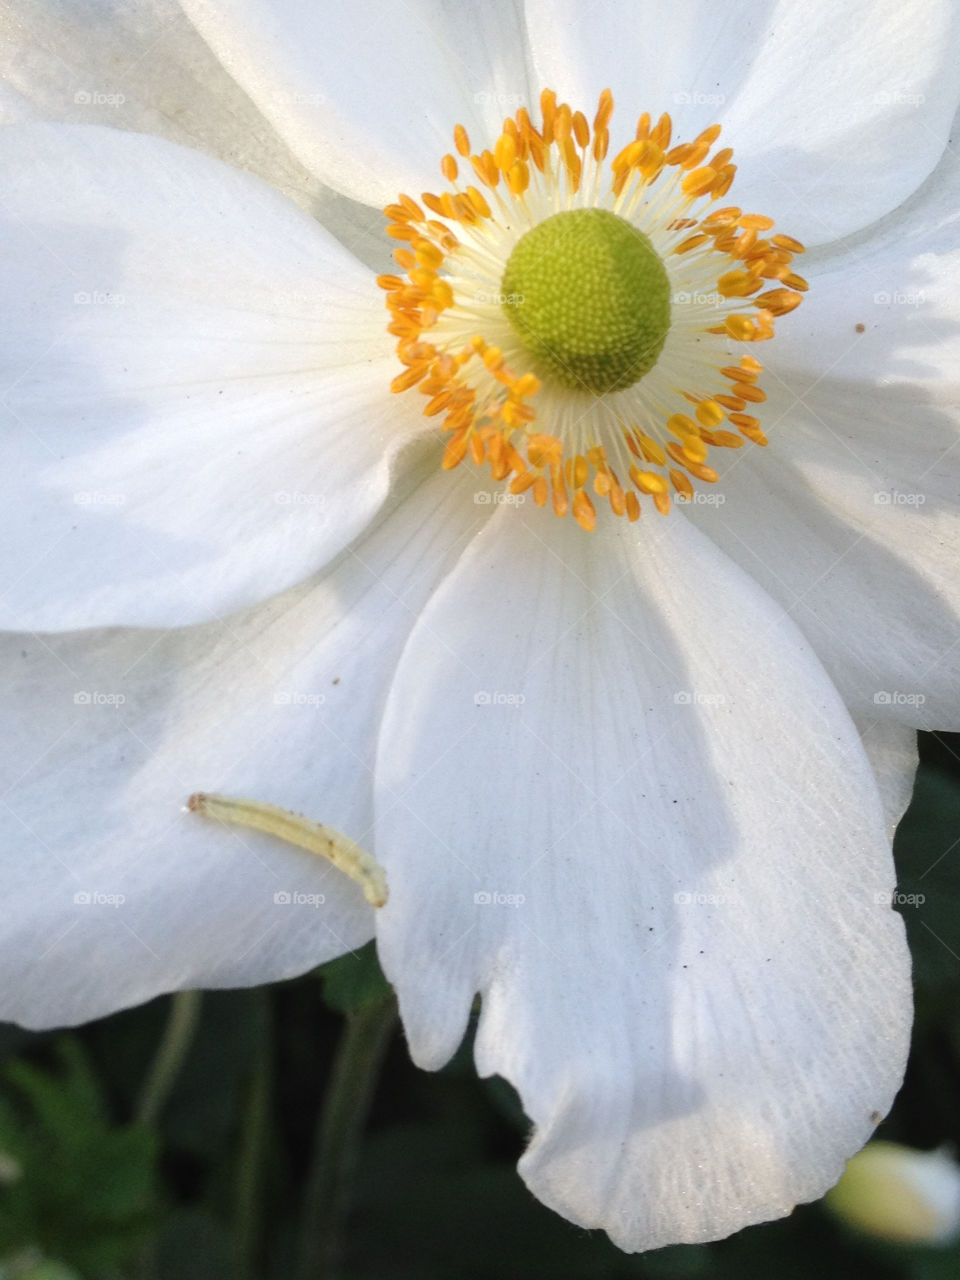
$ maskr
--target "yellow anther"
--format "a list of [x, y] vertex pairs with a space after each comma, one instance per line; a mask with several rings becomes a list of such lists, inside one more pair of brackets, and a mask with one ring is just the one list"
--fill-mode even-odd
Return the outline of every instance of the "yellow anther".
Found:
[[689, 500], [693, 498], [694, 494], [693, 487], [689, 479], [683, 472], [672, 469], [669, 472], [671, 482], [675, 490]]
[[497, 141], [494, 150], [494, 157], [498, 170], [507, 174], [516, 161], [517, 157], [516, 141], [510, 134], [502, 134]]
[[556, 109], [556, 93], [549, 89], [544, 89], [541, 94], [540, 101], [543, 125], [542, 134], [544, 141], [548, 144], [552, 142], [554, 137], [553, 128]]
[[674, 253], [679, 254], [684, 254], [705, 243], [710, 238], [704, 233], [699, 233], [686, 238], [674, 249]]
[[695, 413], [698, 420], [703, 426], [710, 428], [718, 426], [724, 419], [725, 415], [719, 404], [714, 400], [703, 400], [696, 406]]
[[753, 383], [741, 382], [734, 382], [731, 387], [731, 391], [743, 400], [754, 403], [761, 403], [766, 401], [766, 395], [764, 391]]
[[672, 121], [669, 114], [663, 113], [659, 119], [657, 124], [650, 133], [650, 139], [662, 152], [669, 148], [672, 134]]
[[491, 218], [492, 214], [489, 205], [481, 193], [476, 187], [471, 185], [467, 187], [466, 192], [467, 197], [477, 214], [483, 218]]
[[346, 836], [330, 827], [312, 821], [285, 809], [270, 804], [206, 793], [194, 793], [188, 800], [188, 808], [197, 814], [223, 823], [255, 829], [326, 859], [361, 887], [368, 902], [375, 907], [382, 907], [387, 902], [388, 890], [385, 872], [373, 857]]
[[674, 434], [682, 438], [691, 434], [696, 434], [697, 426], [690, 417], [680, 414], [674, 414], [667, 420], [666, 425], [667, 429]]
[[518, 160], [511, 168], [507, 176], [507, 183], [512, 194], [516, 197], [523, 196], [529, 184], [529, 170], [527, 164]]
[[541, 387], [541, 382], [533, 373], [526, 373], [514, 383], [512, 389], [515, 394], [522, 397], [529, 397], [537, 394]]
[[642, 470], [634, 465], [631, 465], [629, 472], [632, 481], [641, 492], [650, 495], [667, 491], [667, 483], [661, 474]]
[[573, 514], [578, 523], [585, 531], [590, 532], [596, 527], [596, 512], [593, 503], [583, 489], [578, 489], [574, 495], [573, 502]]
[[594, 133], [604, 130], [609, 125], [613, 112], [614, 102], [610, 89], [604, 89], [600, 94], [597, 111], [594, 120]]
[[693, 197], [700, 196], [710, 191], [718, 175], [711, 167], [707, 166], [692, 170], [686, 174], [681, 183], [681, 188], [686, 195]]
[[756, 302], [775, 315], [782, 315], [794, 309], [802, 300], [801, 294], [784, 288], [770, 291], [757, 296]]
[[430, 267], [435, 270], [440, 267], [444, 260], [445, 255], [434, 243], [425, 239], [416, 240], [414, 247], [416, 260], [421, 266]]
[[758, 230], [766, 230], [771, 229], [774, 225], [774, 220], [766, 215], [752, 214], [745, 214], [740, 217], [739, 221], [740, 227]]
[[739, 314], [735, 314], [727, 317], [725, 324], [726, 330], [733, 339], [744, 341], [750, 340], [756, 332], [756, 325], [750, 317]]
[[648, 140], [636, 140], [623, 148], [614, 159], [612, 167], [615, 173], [619, 170], [632, 168], [638, 165], [651, 152], [651, 146]]

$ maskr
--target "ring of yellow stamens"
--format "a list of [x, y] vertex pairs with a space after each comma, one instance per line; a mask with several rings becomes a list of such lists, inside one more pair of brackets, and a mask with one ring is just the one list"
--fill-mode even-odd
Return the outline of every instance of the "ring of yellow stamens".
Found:
[[[721, 128], [714, 124], [691, 141], [671, 146], [672, 120], [640, 115], [634, 136], [609, 162], [609, 186], [602, 190], [613, 104], [609, 90], [601, 94], [593, 125], [548, 90], [541, 95], [541, 125], [535, 126], [525, 108], [506, 120], [492, 150], [474, 152], [463, 126], [454, 129], [454, 151], [440, 161], [451, 191], [422, 194], [422, 204], [403, 194], [385, 210], [400, 274], [380, 276], [403, 371], [391, 382], [393, 392], [417, 390], [427, 399], [422, 412], [437, 420], [447, 436], [442, 465], [451, 470], [466, 459], [489, 466], [492, 478], [590, 529], [596, 525], [595, 496], [605, 500], [614, 514], [636, 520], [646, 496], [662, 514], [670, 510], [671, 495], [693, 499], [693, 482], [715, 483], [718, 474], [708, 463], [709, 449], [768, 443], [754, 409], [766, 399], [757, 381], [763, 366], [750, 354], [730, 360], [730, 343], [752, 343], [773, 338], [775, 319], [797, 307], [808, 285], [791, 267], [803, 245], [787, 235], [770, 235], [773, 219], [717, 204], [728, 192], [735, 174], [731, 149], [713, 150]], [[558, 211], [605, 208], [647, 235], [666, 266], [673, 288], [670, 335], [657, 363], [631, 386], [602, 395], [576, 390], [543, 372], [505, 319], [501, 287], [511, 250], [527, 231]]]

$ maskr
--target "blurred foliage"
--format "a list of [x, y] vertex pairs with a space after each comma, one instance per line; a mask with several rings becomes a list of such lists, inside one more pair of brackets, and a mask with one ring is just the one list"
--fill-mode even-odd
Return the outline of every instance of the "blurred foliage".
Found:
[[157, 1136], [136, 1124], [121, 1124], [111, 1117], [101, 1085], [80, 1042], [73, 1038], [62, 1038], [52, 1045], [56, 1068], [40, 1067], [20, 1058], [6, 1062], [2, 1075], [4, 1093], [0, 1097], [0, 1208], [0, 1256], [14, 1260], [6, 1265], [11, 1276], [57, 1276], [35, 1251], [36, 1244], [69, 1267], [60, 1274], [101, 1275], [120, 1274], [122, 1266], [133, 1262], [151, 1221], [157, 1149]]
[[[317, 1119], [346, 1018], [383, 1000], [387, 988], [370, 947], [301, 979], [256, 990], [206, 993], [194, 1034], [153, 1124], [137, 1123], [142, 1092], [169, 1023], [171, 1000], [159, 1000], [68, 1033], [32, 1034], [0, 1026], [0, 1280], [286, 1280], [295, 1273], [304, 1191], [309, 1182]], [[468, 1039], [449, 1067], [432, 1077], [412, 1067], [399, 1030], [391, 1042], [361, 1150], [347, 1227], [342, 1280], [477, 1280], [524, 1275], [525, 1280], [848, 1280], [953, 1280], [960, 1275], [960, 1246], [941, 1249], [887, 1247], [845, 1231], [817, 1205], [802, 1207], [785, 1221], [750, 1229], [712, 1246], [671, 1248], [636, 1257], [623, 1256], [601, 1234], [576, 1229], [534, 1201], [514, 1172], [528, 1130], [517, 1097], [503, 1081], [476, 1079]], [[902, 906], [915, 962], [918, 1017], [907, 1081], [881, 1135], [919, 1148], [960, 1142], [960, 737], [924, 735], [915, 795], [895, 842]]]

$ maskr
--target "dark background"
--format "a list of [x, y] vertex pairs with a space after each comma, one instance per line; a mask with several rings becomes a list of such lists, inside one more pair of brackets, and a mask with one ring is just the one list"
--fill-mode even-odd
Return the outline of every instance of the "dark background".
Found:
[[[204, 993], [182, 1060], [154, 1117], [143, 1122], [144, 1089], [170, 1021], [169, 997], [67, 1033], [34, 1034], [0, 1025], [0, 1280], [296, 1280], [302, 1269], [305, 1225], [304, 1198], [316, 1165], [318, 1118], [347, 1019], [389, 1017], [389, 996], [369, 948], [295, 981], [252, 990]], [[953, 1280], [960, 1275], [960, 1245], [944, 1248], [898, 1247], [860, 1238], [832, 1220], [819, 1204], [800, 1208], [786, 1221], [749, 1229], [712, 1246], [672, 1248], [634, 1257], [623, 1255], [602, 1235], [573, 1227], [534, 1201], [513, 1170], [528, 1127], [512, 1090], [500, 1080], [478, 1081], [467, 1042], [444, 1072], [428, 1076], [411, 1066], [397, 1027], [393, 1028], [359, 1151], [349, 1204], [342, 1209], [342, 1256], [321, 1273], [344, 1280], [469, 1280], [521, 1276], [528, 1280], [710, 1277], [719, 1280], [874, 1277], [878, 1280]], [[960, 735], [921, 735], [921, 766], [913, 799], [895, 846], [901, 894], [924, 894], [922, 906], [903, 906], [915, 964], [917, 1017], [907, 1081], [879, 1136], [921, 1148], [960, 1143]]]

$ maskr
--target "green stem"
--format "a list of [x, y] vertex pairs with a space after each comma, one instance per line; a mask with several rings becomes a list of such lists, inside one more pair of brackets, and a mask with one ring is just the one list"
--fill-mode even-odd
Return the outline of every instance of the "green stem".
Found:
[[375, 1091], [377, 1080], [397, 1017], [395, 998], [391, 996], [367, 1004], [348, 1014], [318, 1121], [311, 1172], [305, 1192], [296, 1280], [336, 1280], [340, 1273], [343, 1248], [343, 1233], [362, 1136]]
[[235, 1226], [234, 1235], [239, 1276], [246, 1278], [255, 1276], [257, 1256], [261, 1243], [263, 1215], [263, 1184], [265, 1159], [269, 1143], [273, 1087], [273, 1041], [270, 1003], [265, 989], [255, 991], [257, 997], [255, 1015], [258, 1056], [246, 1100], [237, 1163], [235, 1191]]
[[191, 1045], [199, 1016], [202, 994], [198, 991], [182, 991], [172, 995], [168, 1021], [143, 1088], [135, 1113], [136, 1121], [148, 1125], [156, 1120], [176, 1080]]

